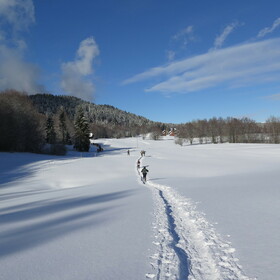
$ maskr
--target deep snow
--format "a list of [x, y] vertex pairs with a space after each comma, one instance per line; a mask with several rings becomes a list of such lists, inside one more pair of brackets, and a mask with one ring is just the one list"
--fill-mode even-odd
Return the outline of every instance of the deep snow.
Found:
[[234, 144], [213, 145], [177, 146], [171, 145], [163, 153], [159, 151], [166, 147], [164, 141], [158, 141], [157, 149], [152, 151], [147, 144], [148, 154], [154, 154], [145, 160], [151, 166], [153, 175], [150, 182], [169, 186], [181, 195], [192, 200], [200, 214], [205, 212], [207, 221], [214, 224], [217, 233], [221, 234], [224, 241], [233, 243], [231, 245], [236, 251], [234, 255], [239, 261], [247, 275], [261, 279], [278, 279], [280, 274], [279, 262], [280, 258], [279, 234], [280, 230], [280, 192], [279, 185], [280, 145]]
[[[280, 196], [279, 187], [280, 145], [230, 144], [181, 146], [175, 145], [173, 139], [167, 137], [159, 141], [136, 139], [105, 139], [98, 141], [104, 145], [105, 152], [98, 154], [94, 152], [85, 155], [70, 151], [67, 157], [54, 157], [30, 154], [0, 153], [0, 198], [1, 202], [0, 239], [0, 279], [40, 280], [49, 279], [177, 279], [181, 278], [214, 280], [219, 279], [278, 279], [280, 256], [279, 240], [280, 224]], [[135, 164], [140, 155], [140, 150], [146, 150], [146, 156], [141, 159], [141, 165], [148, 165], [149, 172], [147, 185], [142, 184]], [[131, 153], [128, 157], [127, 148]]]
[[1, 153], [1, 185], [0, 270], [0, 280], [29, 280], [108, 279], [143, 279], [150, 268], [149, 261], [147, 257], [152, 239], [150, 227], [152, 208], [152, 200], [149, 190], [140, 186], [135, 178], [135, 161], [133, 157], [127, 157], [123, 154], [123, 150], [116, 150], [97, 157], [73, 158], [60, 159], [37, 155]]

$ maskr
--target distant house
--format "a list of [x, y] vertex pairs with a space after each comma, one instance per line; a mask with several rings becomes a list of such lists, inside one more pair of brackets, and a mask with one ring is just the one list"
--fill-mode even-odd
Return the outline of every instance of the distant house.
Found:
[[171, 128], [168, 134], [170, 136], [176, 136], [176, 128]]
[[162, 131], [162, 135], [165, 136], [169, 135], [170, 136], [176, 136], [176, 131], [177, 133], [176, 128], [171, 128], [168, 132], [165, 130]]

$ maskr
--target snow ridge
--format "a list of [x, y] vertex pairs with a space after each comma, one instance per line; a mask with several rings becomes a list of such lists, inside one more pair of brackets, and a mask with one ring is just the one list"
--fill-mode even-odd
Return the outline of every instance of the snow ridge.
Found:
[[157, 274], [147, 274], [146, 277], [160, 280], [165, 279], [212, 280], [251, 280], [242, 272], [242, 267], [238, 264], [238, 260], [233, 254], [235, 251], [230, 242], [224, 241], [215, 231], [213, 227], [205, 218], [203, 213], [197, 211], [195, 204], [191, 200], [181, 196], [171, 187], [158, 184], [148, 181], [146, 185], [152, 190], [155, 204], [155, 220], [153, 226], [155, 233], [155, 241], [154, 243], [157, 247], [157, 252], [151, 257], [152, 261], [152, 266]]

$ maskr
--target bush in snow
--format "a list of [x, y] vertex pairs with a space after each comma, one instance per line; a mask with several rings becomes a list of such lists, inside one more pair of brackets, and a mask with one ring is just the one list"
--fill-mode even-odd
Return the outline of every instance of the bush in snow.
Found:
[[184, 140], [183, 138], [176, 137], [175, 140], [175, 144], [177, 144], [181, 146], [183, 146]]

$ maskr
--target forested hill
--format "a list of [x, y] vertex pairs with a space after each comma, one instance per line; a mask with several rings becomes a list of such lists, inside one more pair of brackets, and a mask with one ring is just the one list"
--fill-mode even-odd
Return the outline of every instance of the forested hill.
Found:
[[53, 115], [57, 113], [59, 109], [63, 107], [69, 118], [73, 120], [75, 116], [76, 110], [78, 107], [82, 106], [89, 121], [89, 122], [99, 124], [101, 125], [106, 124], [119, 125], [132, 126], [136, 125], [137, 126], [155, 125], [158, 124], [143, 117], [121, 110], [109, 105], [97, 105], [72, 96], [58, 96], [50, 94], [38, 94], [34, 95], [29, 96], [37, 110], [41, 113], [45, 115]]
[[82, 107], [85, 116], [90, 126], [91, 131], [93, 131], [95, 137], [99, 138], [110, 137], [125, 137], [138, 135], [142, 133], [155, 132], [158, 136], [164, 128], [166, 130], [166, 124], [155, 122], [141, 116], [124, 111], [108, 105], [97, 105], [72, 96], [60, 96], [49, 94], [37, 94], [35, 95], [30, 95], [29, 97], [37, 111], [46, 117], [50, 117], [54, 119], [54, 121], [59, 118], [58, 116], [62, 110], [66, 113], [69, 123], [73, 125], [75, 121], [75, 117], [78, 108]]

